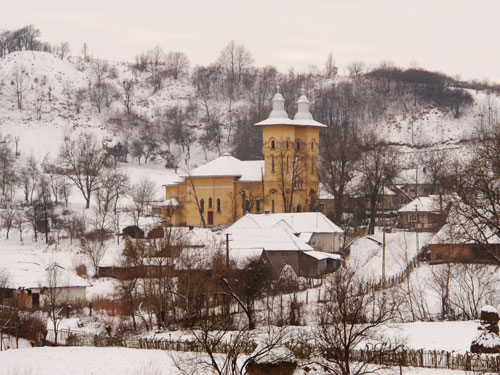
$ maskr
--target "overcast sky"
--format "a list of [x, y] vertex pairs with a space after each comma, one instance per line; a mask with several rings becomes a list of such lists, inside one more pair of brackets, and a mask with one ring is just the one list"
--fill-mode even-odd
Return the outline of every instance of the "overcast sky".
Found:
[[54, 43], [70, 41], [73, 55], [79, 53], [84, 40], [94, 55], [106, 59], [132, 61], [137, 53], [157, 45], [167, 50], [181, 50], [187, 54], [193, 65], [213, 63], [221, 50], [231, 39], [242, 43], [252, 52], [257, 66], [274, 65], [283, 71], [291, 67], [301, 71], [312, 65], [323, 66], [329, 51], [333, 52], [338, 66], [342, 69], [352, 60], [364, 60], [370, 67], [385, 59], [407, 68], [410, 64], [467, 78], [489, 79], [500, 82], [500, 0], [281, 0], [179, 0], [175, 1], [163, 0], [0, 0], [2, 5], [0, 29], [12, 29], [31, 23], [42, 30], [42, 39]]

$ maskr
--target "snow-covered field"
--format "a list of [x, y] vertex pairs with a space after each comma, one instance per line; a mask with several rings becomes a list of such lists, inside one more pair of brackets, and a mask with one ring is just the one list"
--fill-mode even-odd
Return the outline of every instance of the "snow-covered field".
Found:
[[[175, 352], [118, 348], [90, 348], [86, 347], [52, 348], [46, 348], [19, 349], [0, 352], [0, 374], [5, 375], [139, 375], [175, 375], [180, 373], [174, 361], [182, 361], [183, 353]], [[465, 374], [461, 371], [420, 368], [401, 368], [402, 374], [425, 375], [454, 375]], [[380, 371], [379, 374], [384, 375], [399, 373], [399, 367]], [[320, 372], [306, 372], [302, 370], [296, 370], [294, 375], [324, 375]]]

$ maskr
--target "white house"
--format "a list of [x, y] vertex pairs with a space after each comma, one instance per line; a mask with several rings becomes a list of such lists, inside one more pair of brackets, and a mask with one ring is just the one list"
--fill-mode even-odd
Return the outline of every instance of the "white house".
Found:
[[[1, 273], [6, 275], [6, 282], [4, 286], [5, 290], [3, 304], [9, 304], [16, 303], [24, 307], [31, 308], [35, 308], [44, 307], [47, 302], [49, 289], [55, 289], [57, 302], [85, 302], [86, 296], [86, 288], [91, 285], [84, 279], [56, 264], [44, 265], [33, 262], [18, 262], [0, 269]], [[56, 278], [49, 279], [48, 267], [56, 267]]]
[[258, 229], [284, 227], [288, 227], [302, 241], [313, 247], [314, 250], [331, 253], [335, 253], [340, 251], [343, 235], [343, 231], [323, 214], [318, 212], [296, 212], [292, 213], [260, 214], [247, 214], [234, 223], [230, 228], [231, 230], [240, 229]]

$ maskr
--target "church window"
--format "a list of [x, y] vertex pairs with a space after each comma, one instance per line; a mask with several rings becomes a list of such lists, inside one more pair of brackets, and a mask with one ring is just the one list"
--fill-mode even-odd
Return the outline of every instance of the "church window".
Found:
[[287, 139], [286, 144], [286, 149], [290, 148], [289, 147], [289, 142]]
[[296, 149], [299, 150], [300, 150], [300, 141], [296, 141]]
[[288, 174], [289, 170], [289, 157], [287, 154], [286, 161], [286, 171]]
[[271, 159], [272, 165], [272, 171], [274, 174], [275, 170], [275, 163], [274, 156], [270, 157], [273, 159]]
[[275, 202], [273, 199], [271, 203], [272, 203], [272, 213], [275, 213]]
[[221, 204], [220, 199], [217, 199], [217, 212], [221, 213], [219, 212], [221, 212]]
[[259, 213], [260, 211], [260, 200], [256, 200], [256, 212]]
[[301, 205], [298, 205], [296, 209], [297, 212], [301, 212]]
[[273, 139], [271, 142], [271, 149], [275, 149], [275, 142]]
[[200, 202], [200, 212], [203, 213], [204, 211], [204, 199], [201, 199]]
[[311, 145], [311, 150], [314, 150], [314, 143], [312, 140]]
[[209, 198], [208, 207], [211, 208], [212, 208], [212, 198]]

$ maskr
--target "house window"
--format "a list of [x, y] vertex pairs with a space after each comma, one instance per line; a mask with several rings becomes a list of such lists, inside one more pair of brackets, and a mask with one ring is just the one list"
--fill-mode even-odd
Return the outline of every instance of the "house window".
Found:
[[221, 210], [221, 206], [220, 199], [217, 199], [217, 212], [219, 212], [220, 214]]
[[275, 170], [275, 163], [274, 156], [272, 156], [272, 161], [271, 159], [272, 163], [272, 171], [274, 174]]
[[275, 149], [275, 142], [273, 139], [271, 142], [271, 149]]
[[204, 199], [201, 199], [200, 202], [200, 212], [203, 213], [204, 211]]
[[256, 212], [259, 213], [260, 211], [260, 200], [256, 200]]
[[272, 213], [275, 213], [275, 202], [276, 201], [272, 200], [272, 211], [271, 209]]
[[296, 149], [299, 150], [300, 150], [300, 141], [296, 141]]
[[212, 208], [212, 198], [209, 198], [209, 200], [208, 207], [211, 208]]
[[408, 215], [408, 222], [417, 222], [417, 215], [415, 214], [412, 214]]

